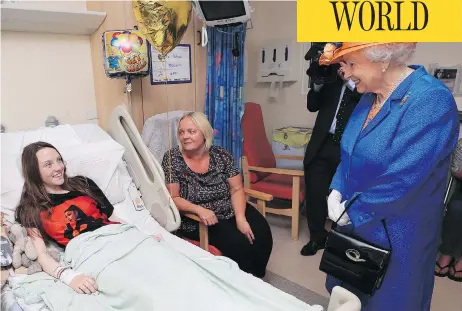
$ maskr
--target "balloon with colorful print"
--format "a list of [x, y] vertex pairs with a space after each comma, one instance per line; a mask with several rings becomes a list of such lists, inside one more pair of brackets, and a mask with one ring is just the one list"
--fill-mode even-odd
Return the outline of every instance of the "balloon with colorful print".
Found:
[[128, 76], [132, 77], [141, 76], [145, 76], [149, 74], [149, 61], [148, 50], [146, 44], [146, 39], [141, 31], [137, 30], [117, 30], [113, 31], [107, 31], [103, 33], [104, 66], [106, 75], [111, 78], [124, 78]]

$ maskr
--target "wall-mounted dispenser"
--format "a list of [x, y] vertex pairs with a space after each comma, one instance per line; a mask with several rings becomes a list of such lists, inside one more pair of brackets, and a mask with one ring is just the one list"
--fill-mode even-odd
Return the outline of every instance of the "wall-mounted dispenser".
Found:
[[257, 82], [272, 82], [276, 80], [279, 81], [281, 76], [284, 82], [294, 82], [299, 80], [299, 74], [301, 61], [300, 52], [300, 47], [295, 40], [279, 40], [275, 41], [271, 41], [264, 45], [260, 50], [258, 59], [259, 63], [258, 70]]
[[[259, 50], [258, 61], [259, 62], [257, 76], [257, 82], [266, 82], [270, 83], [269, 95], [270, 99], [275, 99], [283, 86], [283, 82], [295, 82], [300, 79], [301, 61], [302, 61], [301, 52], [301, 46], [294, 40], [273, 40], [265, 43]], [[278, 89], [276, 86], [277, 82], [279, 84]]]

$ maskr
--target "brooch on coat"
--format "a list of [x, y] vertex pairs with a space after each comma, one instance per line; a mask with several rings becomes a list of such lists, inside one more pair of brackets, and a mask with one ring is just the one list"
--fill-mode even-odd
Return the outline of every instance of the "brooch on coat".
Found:
[[403, 97], [401, 101], [400, 106], [401, 107], [404, 105], [411, 93], [410, 92], [405, 96]]

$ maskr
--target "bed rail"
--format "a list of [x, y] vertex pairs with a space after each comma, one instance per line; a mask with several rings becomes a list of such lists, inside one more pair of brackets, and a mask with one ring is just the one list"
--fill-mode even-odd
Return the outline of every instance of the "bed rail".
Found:
[[178, 229], [181, 221], [179, 212], [170, 195], [165, 185], [163, 171], [160, 165], [151, 153], [143, 141], [140, 134], [125, 105], [119, 105], [113, 111], [110, 118], [108, 132], [110, 136], [125, 148], [125, 152], [123, 157], [126, 163], [129, 173], [133, 179], [136, 186], [140, 192], [147, 209], [156, 220], [167, 230], [171, 232]]

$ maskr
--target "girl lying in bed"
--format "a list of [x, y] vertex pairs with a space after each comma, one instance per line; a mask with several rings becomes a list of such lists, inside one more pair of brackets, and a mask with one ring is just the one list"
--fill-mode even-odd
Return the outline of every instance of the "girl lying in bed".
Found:
[[45, 142], [36, 142], [25, 147], [22, 156], [22, 169], [25, 181], [19, 206], [16, 211], [16, 221], [26, 227], [38, 254], [38, 261], [46, 273], [61, 280], [77, 292], [89, 294], [97, 290], [96, 282], [92, 278], [75, 272], [68, 268], [61, 267], [46, 251], [45, 242], [52, 240], [65, 249], [70, 240], [82, 233], [93, 231], [106, 225], [122, 222], [113, 218], [110, 221], [114, 208], [100, 189], [93, 180], [82, 176], [78, 176], [70, 178], [66, 175], [66, 168], [61, 155], [55, 147]]
[[[129, 224], [118, 223], [112, 214], [114, 208], [94, 182], [86, 177], [67, 177], [65, 164], [60, 154], [51, 144], [38, 142], [27, 146], [22, 153], [22, 168], [25, 181], [21, 200], [16, 212], [16, 220], [27, 228], [38, 254], [38, 260], [44, 271], [27, 276], [12, 288], [15, 296], [26, 301], [44, 303], [50, 311], [73, 310], [100, 310], [139, 311], [174, 310], [229, 311], [304, 311], [311, 310], [307, 304], [240, 270], [237, 263], [226, 257], [216, 256], [192, 256], [174, 247], [168, 241], [146, 234]], [[47, 255], [46, 240], [53, 240], [65, 247], [65, 252], [59, 263]]]

